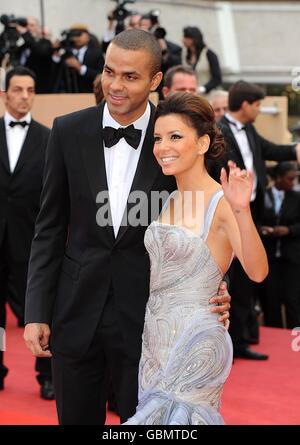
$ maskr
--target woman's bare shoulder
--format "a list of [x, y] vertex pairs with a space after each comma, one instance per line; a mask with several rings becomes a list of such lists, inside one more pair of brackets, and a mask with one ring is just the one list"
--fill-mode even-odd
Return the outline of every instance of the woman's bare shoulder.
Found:
[[234, 217], [234, 216], [230, 205], [226, 199], [224, 195], [220, 198], [216, 211], [216, 218], [219, 223], [224, 224], [224, 223], [230, 221], [228, 220]]

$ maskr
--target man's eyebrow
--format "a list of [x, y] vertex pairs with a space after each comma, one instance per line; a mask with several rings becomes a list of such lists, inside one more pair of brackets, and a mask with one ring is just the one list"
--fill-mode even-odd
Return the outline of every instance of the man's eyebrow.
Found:
[[[138, 75], [140, 74], [136, 71], [125, 71], [121, 73], [124, 75]], [[105, 63], [104, 68], [109, 70], [110, 71], [114, 72], [114, 70], [106, 64]]]

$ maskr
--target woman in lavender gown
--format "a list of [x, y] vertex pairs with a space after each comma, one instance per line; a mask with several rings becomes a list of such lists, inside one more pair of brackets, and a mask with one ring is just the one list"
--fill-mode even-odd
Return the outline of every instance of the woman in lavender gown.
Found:
[[142, 350], [139, 372], [139, 403], [135, 414], [125, 424], [171, 425], [223, 424], [223, 419], [219, 412], [220, 398], [224, 383], [230, 372], [232, 361], [232, 345], [230, 337], [224, 326], [210, 310], [208, 301], [217, 291], [223, 276], [226, 272], [234, 254], [238, 257], [245, 271], [252, 280], [260, 283], [268, 273], [267, 257], [251, 216], [250, 200], [253, 183], [252, 172], [238, 169], [233, 162], [228, 162], [229, 174], [223, 169], [221, 175], [221, 186], [209, 176], [204, 161], [221, 156], [224, 148], [222, 137], [215, 124], [213, 110], [205, 99], [186, 93], [176, 93], [159, 104], [156, 115], [154, 154], [165, 175], [175, 175], [178, 190], [170, 196], [158, 220], [150, 225], [145, 234], [145, 244], [151, 260], [150, 295], [146, 310]]

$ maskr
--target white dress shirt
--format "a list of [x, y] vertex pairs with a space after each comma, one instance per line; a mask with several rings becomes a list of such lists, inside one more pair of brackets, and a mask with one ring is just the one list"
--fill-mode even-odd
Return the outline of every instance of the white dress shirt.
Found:
[[279, 215], [282, 205], [284, 198], [285, 198], [285, 194], [284, 190], [280, 190], [273, 186], [272, 188], [272, 192], [274, 199], [274, 204], [275, 208], [274, 208], [276, 215]]
[[[139, 146], [136, 150], [128, 144], [123, 137], [115, 146], [108, 148], [104, 146], [104, 151], [106, 171], [113, 225], [115, 237], [117, 236], [122, 220], [127, 201], [135, 174], [146, 132], [149, 123], [151, 111], [149, 102], [144, 113], [139, 119], [132, 123], [136, 129], [142, 130], [142, 134]], [[109, 112], [107, 104], [105, 104], [103, 114], [103, 128], [107, 126], [115, 128], [124, 127], [114, 120]]]
[[[87, 66], [83, 64], [84, 59], [88, 46], [85, 46], [79, 49], [73, 48], [72, 51], [73, 54], [77, 59], [81, 65], [81, 67], [79, 73], [82, 77], [83, 76], [86, 74], [87, 70]], [[56, 54], [57, 55], [53, 55], [52, 58], [53, 62], [57, 64], [61, 62], [61, 56]]]
[[237, 120], [228, 113], [226, 113], [225, 116], [229, 123], [231, 129], [238, 145], [240, 150], [240, 152], [244, 162], [245, 168], [252, 171], [254, 179], [253, 184], [253, 188], [251, 198], [251, 202], [255, 200], [256, 196], [257, 188], [257, 177], [256, 172], [254, 167], [253, 154], [250, 147], [246, 132], [242, 123]]
[[[4, 116], [7, 146], [8, 150], [8, 154], [10, 169], [11, 173], [13, 173], [19, 158], [26, 136], [28, 131], [29, 125], [25, 127], [24, 128], [19, 125], [12, 127], [9, 125], [11, 121], [17, 121], [17, 119], [15, 118], [7, 112], [6, 112]], [[25, 121], [30, 124], [32, 118], [30, 112], [19, 121]]]
[[86, 52], [88, 48], [89, 47], [85, 46], [79, 49], [73, 48], [72, 51], [74, 55], [78, 60], [82, 66], [81, 65], [80, 72], [79, 72], [81, 76], [84, 76], [86, 74], [87, 70], [87, 66], [83, 64], [84, 59]]

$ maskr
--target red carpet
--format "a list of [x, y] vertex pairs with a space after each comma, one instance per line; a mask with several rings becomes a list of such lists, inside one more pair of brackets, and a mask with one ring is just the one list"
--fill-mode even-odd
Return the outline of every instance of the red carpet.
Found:
[[[300, 361], [300, 352], [292, 352], [291, 342], [294, 338], [288, 330], [261, 328], [261, 343], [255, 350], [270, 354], [270, 360], [263, 362], [255, 362], [247, 360], [236, 360], [233, 366], [231, 374], [225, 386], [223, 396], [222, 413], [227, 424], [282, 424], [289, 425], [300, 424], [300, 387], [299, 383]], [[7, 334], [7, 351], [5, 355], [5, 361], [10, 370], [9, 374], [5, 381], [5, 390], [0, 392], [0, 425], [57, 425], [55, 403], [41, 400], [39, 396], [39, 388], [35, 379], [34, 364], [34, 359], [26, 348], [23, 341], [23, 329], [17, 328], [15, 319], [9, 314]], [[118, 424], [118, 417], [109, 412], [107, 424]]]

